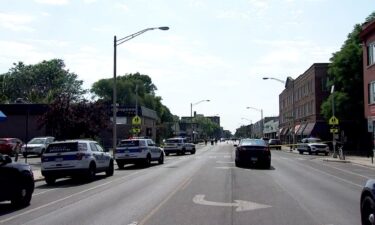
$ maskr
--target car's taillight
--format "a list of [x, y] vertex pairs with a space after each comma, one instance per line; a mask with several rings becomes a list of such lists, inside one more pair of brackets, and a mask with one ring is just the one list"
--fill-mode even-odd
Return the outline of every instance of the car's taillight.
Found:
[[82, 160], [82, 159], [85, 154], [83, 153], [77, 153], [76, 158], [77, 156], [77, 160]]

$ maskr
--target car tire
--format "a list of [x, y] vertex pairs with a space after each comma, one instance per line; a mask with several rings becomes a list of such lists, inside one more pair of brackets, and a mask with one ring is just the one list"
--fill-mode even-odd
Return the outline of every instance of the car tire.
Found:
[[32, 184], [29, 183], [31, 182], [35, 182], [30, 180], [30, 181], [25, 182], [18, 188], [17, 192], [12, 200], [11, 199], [11, 204], [17, 207], [21, 207], [28, 206], [30, 203], [32, 197], [33, 187], [32, 189]]
[[49, 176], [45, 176], [45, 181], [47, 184], [48, 185], [54, 185], [56, 181], [56, 178], [54, 177]]
[[113, 176], [114, 172], [114, 165], [112, 159], [109, 164], [109, 168], [107, 169], [105, 173], [106, 173], [106, 177], [107, 176], [110, 177], [108, 176]]
[[235, 163], [236, 168], [237, 167], [241, 167], [241, 166], [240, 162], [236, 160]]
[[264, 164], [264, 168], [266, 169], [270, 169], [271, 167], [271, 161], [266, 161]]
[[89, 168], [87, 172], [87, 177], [86, 177], [89, 182], [93, 181], [95, 179], [96, 173], [96, 167], [95, 163], [92, 162], [92, 164], [91, 162]]
[[125, 166], [124, 162], [118, 161], [117, 160], [117, 164], [118, 168], [122, 170], [123, 168], [124, 170], [124, 164]]
[[26, 158], [28, 154], [26, 153], [24, 153], [22, 154], [24, 158]]
[[186, 151], [186, 149], [182, 149], [181, 154], [181, 155], [185, 155]]
[[159, 165], [160, 164], [164, 164], [164, 156], [162, 152], [158, 160]]
[[167, 156], [169, 156], [169, 153], [167, 152], [164, 154]]
[[144, 165], [145, 167], [149, 167], [151, 164], [151, 156], [149, 155], [147, 155], [146, 159], [144, 161]]
[[196, 152], [195, 148], [192, 152], [191, 150], [191, 154], [195, 154]]
[[301, 151], [299, 151], [299, 154], [303, 154], [303, 152]]
[[328, 152], [323, 153], [326, 155], [324, 156], [328, 156]]
[[312, 155], [312, 153], [310, 149], [308, 152], [309, 155]]
[[366, 196], [361, 202], [361, 217], [362, 225], [371, 225], [371, 223], [369, 220], [370, 215], [374, 213], [375, 207], [375, 203], [373, 199], [369, 196]]

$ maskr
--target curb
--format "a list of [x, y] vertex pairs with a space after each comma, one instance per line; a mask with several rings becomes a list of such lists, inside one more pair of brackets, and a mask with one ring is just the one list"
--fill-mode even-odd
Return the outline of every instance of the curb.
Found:
[[45, 177], [41, 178], [34, 179], [34, 183], [37, 182], [44, 181], [45, 179], [43, 178]]
[[347, 160], [342, 160], [328, 159], [322, 159], [322, 161], [328, 162], [332, 162], [347, 163], [353, 163], [351, 161]]

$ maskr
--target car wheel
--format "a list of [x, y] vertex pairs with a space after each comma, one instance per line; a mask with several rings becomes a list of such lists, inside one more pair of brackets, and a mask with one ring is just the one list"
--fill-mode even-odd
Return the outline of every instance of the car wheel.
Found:
[[95, 163], [91, 163], [87, 172], [87, 179], [89, 182], [94, 180], [96, 175], [96, 167]]
[[167, 156], [169, 156], [169, 153], [167, 152], [164, 154]]
[[117, 165], [119, 169], [124, 169], [124, 163], [119, 161], [117, 161]]
[[271, 167], [271, 161], [266, 161], [264, 164], [264, 168], [266, 169], [270, 169]]
[[[16, 194], [12, 200], [11, 199], [11, 204], [17, 207], [20, 207], [29, 205], [31, 200], [32, 196], [33, 189], [31, 184], [29, 182], [25, 182], [19, 187]], [[33, 182], [32, 180], [31, 182]]]
[[374, 218], [370, 219], [371, 215], [373, 217], [374, 215], [375, 205], [374, 201], [370, 196], [366, 196], [362, 201], [361, 206], [361, 220], [363, 225], [369, 225], [374, 224], [370, 221]]
[[308, 152], [309, 155], [312, 155], [312, 153], [310, 149]]
[[303, 152], [301, 151], [299, 151], [299, 154], [303, 154]]
[[56, 178], [54, 177], [46, 176], [45, 179], [45, 183], [46, 181], [47, 185], [51, 185], [55, 184], [56, 180]]
[[146, 160], [145, 158], [144, 165], [145, 167], [149, 167], [151, 163], [151, 156], [149, 155], [147, 155]]
[[106, 170], [105, 174], [106, 172], [106, 176], [113, 176], [114, 172], [114, 165], [112, 160], [111, 159], [109, 166], [110, 167]]
[[325, 156], [328, 156], [328, 152], [325, 152]]
[[192, 152], [191, 150], [191, 154], [195, 154], [196, 152], [195, 148]]
[[164, 162], [164, 156], [162, 152], [158, 160], [159, 165], [160, 164], [163, 164]]
[[185, 153], [186, 149], [182, 149], [181, 154], [181, 155], [185, 155], [186, 151]]
[[27, 153], [23, 153], [23, 157], [26, 158], [27, 157]]
[[235, 166], [237, 167], [241, 167], [241, 165], [239, 161], [235, 160]]

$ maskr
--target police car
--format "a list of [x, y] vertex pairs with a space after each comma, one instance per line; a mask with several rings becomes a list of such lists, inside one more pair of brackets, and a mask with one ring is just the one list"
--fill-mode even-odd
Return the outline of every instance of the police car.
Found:
[[116, 152], [115, 157], [117, 164], [120, 169], [123, 169], [125, 164], [142, 164], [146, 166], [146, 167], [150, 165], [152, 161], [158, 161], [159, 165], [164, 163], [164, 153], [163, 149], [159, 148], [155, 144], [151, 139], [139, 138], [129, 139], [121, 140], [119, 144], [116, 148]]
[[46, 183], [50, 185], [55, 183], [56, 179], [64, 177], [84, 177], [89, 181], [94, 180], [96, 173], [105, 172], [107, 176], [112, 176], [114, 172], [114, 162], [112, 156], [99, 145], [96, 141], [88, 140], [68, 140], [70, 141], [55, 142], [49, 145], [42, 156], [41, 172], [45, 179]]

